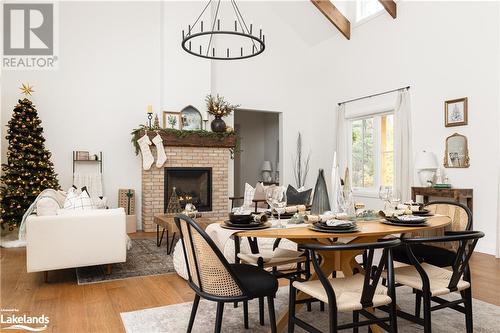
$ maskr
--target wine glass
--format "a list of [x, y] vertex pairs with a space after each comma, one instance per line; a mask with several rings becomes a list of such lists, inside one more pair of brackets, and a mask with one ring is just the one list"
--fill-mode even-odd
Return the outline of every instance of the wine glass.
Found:
[[395, 208], [393, 209], [397, 209], [398, 204], [401, 202], [401, 195], [399, 190], [392, 189], [391, 192], [389, 199], [391, 203], [391, 205]]
[[278, 216], [278, 226], [283, 228], [286, 227], [286, 222], [282, 222], [281, 219], [281, 215], [285, 210], [287, 203], [286, 193], [282, 192], [281, 193], [277, 193], [274, 191], [268, 191], [266, 194], [266, 201], [269, 205], [271, 209], [271, 213], [275, 210]]
[[384, 209], [385, 211], [388, 207], [389, 202], [390, 204], [390, 200], [392, 193], [392, 188], [388, 186], [383, 186], [382, 184], [379, 189], [379, 197], [383, 202], [384, 200]]

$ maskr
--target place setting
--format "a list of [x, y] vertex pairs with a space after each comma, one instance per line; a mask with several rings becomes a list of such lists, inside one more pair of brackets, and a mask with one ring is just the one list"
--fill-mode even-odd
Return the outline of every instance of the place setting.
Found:
[[314, 222], [308, 226], [312, 230], [320, 232], [333, 233], [349, 233], [358, 232], [359, 230], [358, 226], [357, 226], [356, 222], [347, 220], [343, 220], [331, 219], [332, 220]]
[[385, 187], [381, 187], [379, 194], [380, 199], [385, 200], [384, 210], [379, 211], [379, 215], [384, 219], [379, 222], [393, 226], [414, 227], [423, 227], [427, 226], [427, 218], [434, 215], [429, 210], [424, 208], [423, 205], [410, 201], [400, 204], [400, 197], [399, 192]]
[[268, 219], [268, 215], [264, 213], [260, 214], [253, 214], [250, 210], [236, 209], [233, 212], [229, 213], [229, 219], [224, 221], [221, 225], [221, 227], [226, 229], [241, 230], [256, 230], [265, 229], [271, 227], [272, 223]]

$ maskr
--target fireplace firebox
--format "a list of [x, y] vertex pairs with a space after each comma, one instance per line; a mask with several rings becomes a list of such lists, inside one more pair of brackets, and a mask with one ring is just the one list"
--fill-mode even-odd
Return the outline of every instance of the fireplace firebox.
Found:
[[177, 168], [165, 167], [164, 184], [164, 211], [166, 211], [174, 186], [182, 208], [184, 208], [187, 203], [191, 203], [195, 205], [198, 211], [212, 211], [212, 168], [192, 167], [175, 167]]

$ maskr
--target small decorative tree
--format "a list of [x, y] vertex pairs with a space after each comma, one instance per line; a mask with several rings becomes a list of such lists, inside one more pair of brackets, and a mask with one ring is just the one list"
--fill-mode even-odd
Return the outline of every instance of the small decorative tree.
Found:
[[178, 196], [176, 192], [176, 188], [174, 186], [172, 190], [172, 194], [170, 197], [169, 202], [167, 206], [166, 212], [169, 213], [178, 213], [182, 212], [182, 210]]
[[160, 127], [159, 119], [158, 114], [155, 114], [153, 126], [154, 129], [159, 129]]
[[[56, 189], [60, 188], [53, 165], [50, 160], [51, 154], [44, 145], [43, 129], [35, 107], [29, 99], [26, 98], [19, 100], [13, 111], [12, 117], [9, 121], [6, 139], [8, 140], [7, 163], [2, 165], [2, 171], [0, 191], [0, 203], [1, 209], [0, 214], [2, 229], [7, 223], [11, 229], [20, 223], [25, 211], [42, 191], [48, 188]], [[20, 90], [27, 96], [33, 92], [32, 87], [24, 84]]]

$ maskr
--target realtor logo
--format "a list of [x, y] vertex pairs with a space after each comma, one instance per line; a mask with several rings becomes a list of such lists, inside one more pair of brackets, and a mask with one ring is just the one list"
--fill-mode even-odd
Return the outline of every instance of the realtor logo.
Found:
[[55, 53], [55, 26], [54, 3], [8, 3], [3, 5], [3, 52], [2, 67], [5, 69], [49, 69], [54, 68], [54, 64], [57, 60]]

